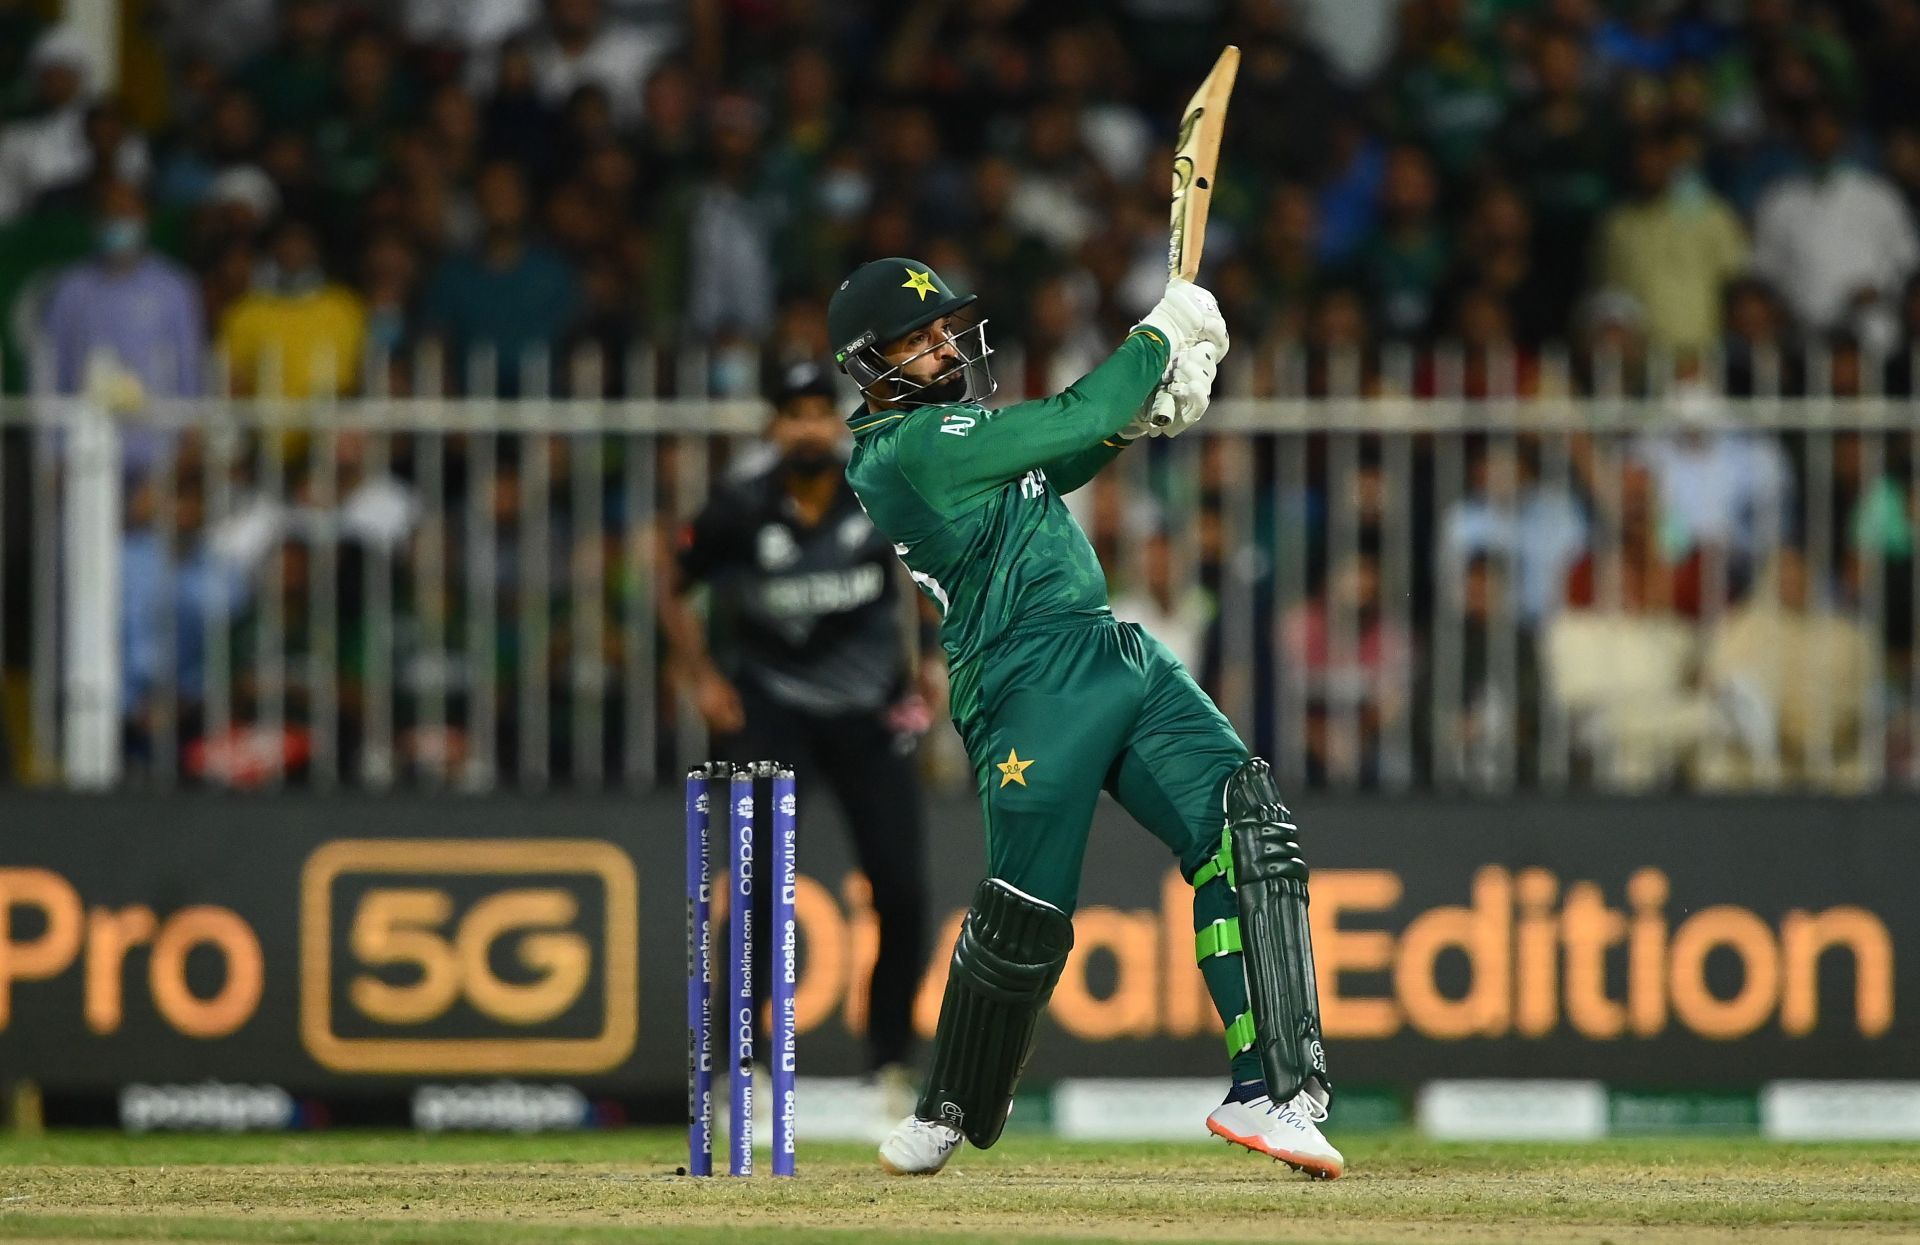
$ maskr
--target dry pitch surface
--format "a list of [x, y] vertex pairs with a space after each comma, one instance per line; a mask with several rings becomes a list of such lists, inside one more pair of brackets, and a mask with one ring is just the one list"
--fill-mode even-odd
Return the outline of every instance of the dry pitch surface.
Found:
[[338, 1133], [303, 1136], [126, 1138], [109, 1134], [62, 1134], [34, 1140], [0, 1140], [0, 1241], [229, 1243], [298, 1242], [395, 1245], [605, 1245], [631, 1241], [836, 1242], [986, 1245], [996, 1241], [1419, 1242], [1431, 1245], [1500, 1245], [1507, 1242], [1709, 1242], [1744, 1245], [1920, 1241], [1920, 1145], [1785, 1145], [1725, 1139], [1615, 1141], [1582, 1146], [1434, 1144], [1401, 1134], [1343, 1139], [1351, 1174], [1324, 1185], [1223, 1145], [1102, 1145], [1010, 1137], [992, 1152], [966, 1151], [938, 1178], [885, 1178], [864, 1146], [803, 1146], [799, 1180], [696, 1180], [674, 1174], [685, 1156], [683, 1133], [649, 1130], [520, 1138]]

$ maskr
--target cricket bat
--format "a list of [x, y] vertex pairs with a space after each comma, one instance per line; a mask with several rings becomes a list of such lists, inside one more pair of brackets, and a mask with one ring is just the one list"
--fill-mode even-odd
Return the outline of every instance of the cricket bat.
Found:
[[[1192, 281], [1199, 271], [1205, 243], [1205, 233], [1229, 99], [1237, 73], [1240, 56], [1238, 46], [1228, 45], [1189, 101], [1182, 118], [1172, 165], [1171, 201], [1168, 275]], [[1156, 426], [1165, 426], [1172, 418], [1157, 411], [1152, 419]]]
[[1197, 275], [1203, 254], [1206, 226], [1228, 105], [1240, 58], [1238, 46], [1227, 46], [1187, 104], [1181, 123], [1173, 162], [1168, 275], [1191, 280]]

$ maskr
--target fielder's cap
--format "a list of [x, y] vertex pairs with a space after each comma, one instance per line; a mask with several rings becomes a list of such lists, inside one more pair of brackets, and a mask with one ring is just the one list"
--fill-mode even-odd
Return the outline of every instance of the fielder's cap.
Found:
[[783, 407], [789, 402], [801, 397], [816, 396], [832, 399], [837, 395], [828, 370], [817, 362], [803, 361], [786, 366], [778, 376], [771, 398], [776, 408]]

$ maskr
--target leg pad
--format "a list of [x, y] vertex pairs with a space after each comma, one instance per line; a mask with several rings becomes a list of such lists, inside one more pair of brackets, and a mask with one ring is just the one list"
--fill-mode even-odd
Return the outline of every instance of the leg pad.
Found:
[[1074, 940], [1072, 922], [1061, 909], [990, 878], [981, 883], [956, 943], [931, 1054], [930, 1076], [918, 1108], [919, 1117], [955, 1126], [977, 1147], [990, 1148], [1001, 1135], [1016, 1085], [1031, 1053], [1039, 1020], [1063, 969]]
[[1312, 1084], [1323, 1104], [1332, 1097], [1322, 1041], [1308, 916], [1307, 869], [1296, 840], [1297, 833], [1265, 761], [1256, 756], [1228, 777], [1224, 800], [1242, 942], [1256, 1045], [1271, 1096], [1282, 1103]]

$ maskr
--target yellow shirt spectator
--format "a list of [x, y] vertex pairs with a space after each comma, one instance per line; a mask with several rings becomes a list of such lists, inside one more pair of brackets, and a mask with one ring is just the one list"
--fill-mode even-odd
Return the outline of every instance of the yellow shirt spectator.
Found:
[[235, 302], [222, 317], [217, 341], [228, 361], [234, 393], [298, 399], [350, 392], [357, 387], [367, 332], [367, 317], [363, 301], [348, 288], [326, 281], [314, 228], [298, 217], [288, 217], [275, 228], [269, 244], [272, 277]]
[[217, 341], [228, 359], [234, 392], [299, 399], [350, 392], [357, 385], [367, 329], [363, 300], [345, 286], [326, 284], [299, 294], [255, 289], [226, 310]]
[[1615, 207], [1605, 218], [1599, 238], [1599, 284], [1632, 294], [1646, 310], [1648, 334], [1653, 343], [1678, 351], [1707, 350], [1718, 340], [1721, 324], [1721, 298], [1724, 285], [1747, 269], [1748, 247], [1745, 232], [1731, 208], [1694, 175], [1675, 175], [1685, 156], [1680, 149], [1686, 139], [1643, 139], [1635, 153], [1634, 174], [1639, 196]]

